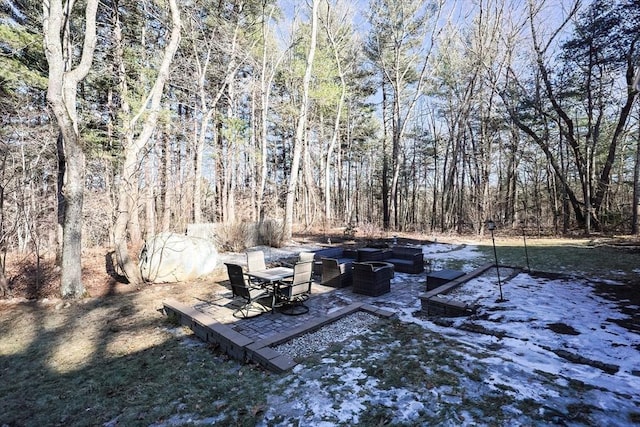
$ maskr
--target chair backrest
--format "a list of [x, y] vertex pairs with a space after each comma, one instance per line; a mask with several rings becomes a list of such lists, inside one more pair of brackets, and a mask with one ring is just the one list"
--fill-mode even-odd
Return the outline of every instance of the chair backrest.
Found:
[[341, 273], [339, 263], [337, 259], [329, 258], [322, 258], [322, 280], [323, 282], [336, 277], [340, 276]]
[[228, 274], [232, 290], [234, 296], [249, 297], [249, 285], [247, 279], [241, 266], [236, 264], [226, 263]]
[[301, 284], [311, 283], [312, 279], [313, 263], [309, 261], [304, 262], [299, 262], [294, 265], [294, 273], [292, 283], [293, 286]]
[[246, 252], [247, 262], [247, 267], [249, 272], [253, 272], [267, 269], [265, 261], [264, 252], [260, 250], [255, 250]]
[[299, 262], [294, 265], [294, 273], [291, 284], [280, 289], [280, 295], [285, 298], [292, 299], [300, 295], [311, 293], [312, 274], [313, 262]]
[[300, 252], [298, 262], [310, 262], [314, 260], [315, 254], [316, 253], [310, 252]]

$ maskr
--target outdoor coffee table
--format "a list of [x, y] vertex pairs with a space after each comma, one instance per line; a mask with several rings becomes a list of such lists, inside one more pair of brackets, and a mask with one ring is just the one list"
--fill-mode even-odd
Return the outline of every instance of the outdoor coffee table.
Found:
[[426, 286], [428, 291], [435, 289], [464, 275], [464, 272], [456, 270], [448, 269], [442, 269], [444, 270], [433, 271], [427, 274], [426, 279]]

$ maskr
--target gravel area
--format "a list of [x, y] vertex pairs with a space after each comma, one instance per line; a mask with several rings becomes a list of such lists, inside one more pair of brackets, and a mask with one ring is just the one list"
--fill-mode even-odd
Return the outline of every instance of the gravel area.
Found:
[[371, 325], [377, 322], [380, 318], [377, 316], [363, 311], [359, 311], [339, 319], [315, 331], [300, 336], [274, 347], [274, 350], [282, 354], [286, 354], [293, 358], [304, 357], [325, 349], [331, 344], [344, 341], [350, 337], [360, 334], [369, 330]]

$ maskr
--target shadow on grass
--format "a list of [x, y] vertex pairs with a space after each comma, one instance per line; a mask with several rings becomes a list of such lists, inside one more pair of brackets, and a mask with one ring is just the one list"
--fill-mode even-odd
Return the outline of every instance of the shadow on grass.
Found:
[[[114, 297], [76, 305], [60, 310], [31, 304], [14, 307], [0, 319], [0, 345], [3, 349], [0, 364], [3, 379], [0, 383], [0, 425], [66, 425], [81, 426], [150, 425], [185, 416], [189, 419], [238, 425], [253, 424], [267, 393], [269, 373], [251, 366], [243, 366], [217, 353], [198, 340], [186, 338], [179, 340], [168, 330], [181, 331], [162, 317], [139, 316], [139, 307], [125, 298]], [[19, 334], [20, 340], [6, 338]]]

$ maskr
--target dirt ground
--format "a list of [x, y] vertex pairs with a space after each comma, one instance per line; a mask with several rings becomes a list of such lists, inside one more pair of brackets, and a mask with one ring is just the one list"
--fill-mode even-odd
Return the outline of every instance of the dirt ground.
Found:
[[[192, 283], [170, 284], [146, 284], [135, 286], [125, 283], [121, 277], [114, 273], [110, 260], [110, 248], [92, 248], [83, 251], [82, 268], [82, 276], [87, 298], [101, 298], [110, 296], [140, 293], [151, 290], [159, 292], [170, 287], [172, 296], [178, 297], [183, 292], [193, 295], [193, 290], [207, 285], [218, 284], [226, 279], [226, 271], [220, 268], [210, 275]], [[60, 269], [55, 264], [53, 256], [48, 254], [41, 256], [39, 265], [33, 255], [23, 255], [8, 253], [5, 262], [9, 293], [3, 296], [0, 289], [0, 302], [9, 304], [30, 301], [59, 301]], [[404, 235], [400, 234], [398, 238], [399, 243], [425, 243], [431, 241], [452, 243], [483, 244], [490, 242], [490, 237], [480, 238], [476, 236], [434, 235], [427, 236], [411, 234]], [[582, 238], [553, 238], [545, 239], [545, 244], [551, 245], [572, 242], [578, 244], [608, 245], [625, 246], [629, 245], [640, 246], [640, 239], [633, 237], [616, 238], [612, 237], [593, 237], [588, 239]], [[314, 234], [296, 235], [293, 240], [300, 242], [326, 243], [328, 236], [334, 244], [344, 243], [357, 245], [384, 244], [393, 237], [370, 239], [362, 237], [346, 242], [338, 232], [330, 236]], [[501, 236], [496, 241], [496, 245], [508, 245], [520, 240], [521, 236]]]
[[[136, 286], [126, 283], [115, 275], [109, 273], [109, 265], [105, 260], [109, 253], [108, 249], [95, 248], [84, 252], [82, 262], [82, 278], [87, 298], [91, 299], [132, 294], [136, 294], [141, 297], [150, 291], [156, 299], [159, 293], [166, 293], [177, 297], [184, 292], [193, 295], [195, 289], [225, 280], [226, 276], [223, 269], [218, 269], [212, 274], [204, 278], [190, 283], [172, 284], [157, 284], [149, 283]], [[56, 266], [53, 258], [43, 258], [38, 267], [32, 258], [19, 257], [12, 253], [7, 258], [7, 278], [10, 290], [8, 295], [3, 297], [0, 292], [0, 300], [6, 304], [35, 301], [56, 303], [60, 301], [60, 284], [59, 267]]]
[[[83, 250], [82, 265], [82, 278], [87, 298], [96, 298], [137, 293], [155, 289], [159, 292], [163, 288], [171, 287], [173, 293], [177, 298], [182, 291], [193, 293], [192, 287], [200, 288], [204, 284], [219, 283], [227, 278], [225, 269], [218, 268], [214, 273], [198, 281], [172, 286], [168, 284], [145, 284], [138, 286], [133, 286], [127, 283], [113, 271], [111, 256], [112, 248], [92, 248]], [[7, 303], [16, 303], [28, 301], [54, 301], [60, 298], [60, 269], [55, 264], [53, 254], [47, 253], [40, 257], [40, 262], [36, 263], [36, 258], [33, 254], [23, 255], [8, 252], [5, 263], [6, 267], [6, 276], [10, 290], [9, 294], [3, 296], [0, 289], [0, 301]], [[295, 242], [314, 242], [325, 243], [329, 237], [332, 242], [339, 244], [344, 240], [339, 232], [329, 235], [307, 234], [294, 236]], [[348, 243], [361, 245], [366, 243], [368, 239], [360, 239]], [[417, 242], [417, 238], [406, 238], [403, 240]]]

